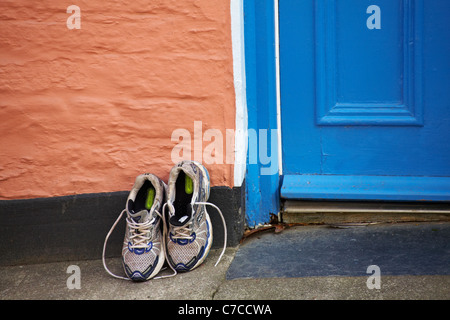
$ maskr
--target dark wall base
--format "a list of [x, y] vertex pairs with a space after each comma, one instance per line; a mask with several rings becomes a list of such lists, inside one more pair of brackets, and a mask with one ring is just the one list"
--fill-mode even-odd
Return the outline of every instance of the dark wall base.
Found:
[[[114, 192], [110, 193], [86, 194], [60, 197], [17, 200], [0, 200], [0, 265], [12, 265], [61, 261], [97, 259], [101, 258], [105, 237], [126, 203], [128, 192]], [[243, 211], [244, 206], [242, 201], [241, 188], [212, 187], [209, 201], [221, 208], [227, 224], [228, 236], [228, 246], [236, 246], [242, 237], [244, 230], [245, 215]], [[123, 217], [108, 241], [107, 257], [120, 257], [125, 227], [125, 217]], [[219, 215], [214, 208], [207, 207], [213, 226], [213, 248], [222, 248], [224, 237], [222, 223]]]

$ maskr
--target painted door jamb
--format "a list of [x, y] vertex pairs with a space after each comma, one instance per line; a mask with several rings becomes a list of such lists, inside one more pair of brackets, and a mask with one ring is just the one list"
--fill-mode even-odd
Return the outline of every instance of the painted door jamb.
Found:
[[[247, 157], [247, 166], [245, 182], [247, 226], [252, 227], [269, 222], [271, 218], [271, 214], [278, 215], [280, 208], [280, 182], [278, 148], [279, 136], [275, 145], [271, 142], [270, 135], [271, 129], [278, 129], [277, 112], [277, 78], [275, 36], [275, 2], [268, 0], [244, 0], [244, 28], [247, 110], [248, 114], [248, 130], [256, 133], [257, 140], [249, 139], [249, 145]], [[272, 174], [262, 174], [266, 168], [275, 164], [261, 164], [261, 155], [262, 151], [268, 152], [265, 156], [275, 154], [271, 159], [276, 162], [276, 172]], [[258, 143], [258, 161], [250, 161], [256, 157], [250, 157], [250, 152], [256, 150], [254, 143]], [[261, 145], [261, 139], [267, 138], [266, 142], [267, 150], [262, 150]], [[269, 133], [261, 137], [261, 130], [265, 130]]]

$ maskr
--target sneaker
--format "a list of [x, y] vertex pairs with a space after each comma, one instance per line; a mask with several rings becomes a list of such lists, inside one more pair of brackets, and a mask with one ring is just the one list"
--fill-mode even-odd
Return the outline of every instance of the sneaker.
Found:
[[179, 272], [188, 271], [192, 270], [200, 265], [206, 258], [210, 250], [213, 240], [213, 231], [211, 221], [208, 213], [206, 209], [206, 204], [215, 207], [221, 215], [225, 233], [224, 248], [216, 264], [219, 262], [226, 248], [226, 227], [224, 218], [219, 208], [212, 204], [207, 202], [210, 192], [210, 185], [209, 174], [206, 168], [198, 162], [190, 161], [182, 161], [171, 169], [168, 184], [168, 188], [167, 201], [163, 209], [163, 213], [168, 212], [168, 216], [165, 215], [166, 223], [168, 230], [166, 236], [167, 261], [171, 266], [171, 268]]
[[[165, 253], [163, 231], [163, 219], [160, 210], [165, 201], [166, 187], [164, 182], [154, 175], [147, 173], [137, 176], [133, 187], [127, 199], [126, 208], [120, 215], [108, 234], [104, 244], [103, 259], [104, 266], [107, 272], [116, 278], [129, 279], [136, 281], [144, 281], [155, 277], [161, 269], [165, 261]], [[122, 251], [122, 262], [127, 278], [115, 275], [110, 272], [106, 266], [104, 256], [107, 240], [124, 213], [126, 213], [126, 228]]]

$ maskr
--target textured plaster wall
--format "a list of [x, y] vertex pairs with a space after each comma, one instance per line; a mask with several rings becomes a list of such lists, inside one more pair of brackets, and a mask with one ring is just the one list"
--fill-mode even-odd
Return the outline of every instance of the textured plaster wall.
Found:
[[[235, 105], [229, 0], [151, 0], [117, 1], [1, 0], [0, 5], [0, 199], [46, 197], [85, 193], [130, 190], [136, 175], [151, 171], [167, 181], [169, 169], [173, 166], [171, 150], [178, 143], [171, 141], [172, 131], [178, 128], [186, 128], [194, 136], [194, 121], [202, 121], [204, 131], [210, 128], [221, 130], [225, 136], [225, 129], [235, 129]], [[233, 186], [233, 164], [215, 164], [206, 166], [210, 172], [212, 185]], [[71, 14], [66, 12], [67, 7], [74, 4], [81, 8], [81, 29], [68, 30], [66, 20]]]

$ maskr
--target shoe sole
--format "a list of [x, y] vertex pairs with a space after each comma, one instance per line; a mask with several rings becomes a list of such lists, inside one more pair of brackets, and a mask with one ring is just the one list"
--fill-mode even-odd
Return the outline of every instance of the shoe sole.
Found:
[[207, 243], [207, 247], [206, 247], [203, 255], [200, 259], [189, 271], [191, 271], [197, 267], [202, 264], [207, 257], [209, 253], [210, 249], [212, 245], [213, 239], [213, 231], [211, 221], [209, 215], [206, 210], [206, 207], [205, 209], [206, 221], [207, 221], [209, 228], [209, 235], [210, 235]]
[[[159, 257], [158, 263], [154, 271], [147, 280], [149, 280], [154, 277], [159, 273], [163, 266], [166, 260], [165, 256], [164, 247], [164, 245], [161, 249]], [[161, 238], [163, 238], [162, 236], [161, 234]]]
[[[184, 269], [177, 269], [176, 266], [172, 266], [179, 272], [184, 272], [191, 271], [201, 265], [207, 257], [211, 248], [213, 240], [213, 230], [211, 221], [205, 205], [205, 209], [206, 220], [208, 224], [209, 228], [209, 233], [210, 235], [207, 243], [207, 247], [205, 248], [203, 256], [200, 259], [193, 267], [188, 270]], [[190, 161], [193, 163], [202, 171], [203, 175], [203, 176], [207, 181], [206, 192], [206, 196], [204, 202], [208, 201], [210, 194], [210, 177], [208, 172], [206, 168], [200, 163], [196, 161]]]
[[[204, 211], [205, 209], [206, 218], [208, 225], [210, 229], [210, 239], [209, 239], [207, 248], [205, 248], [205, 251], [203, 256], [194, 266], [191, 270], [195, 269], [197, 267], [202, 264], [207, 257], [211, 248], [213, 240], [213, 230], [211, 221], [205, 205]], [[210, 179], [209, 174], [206, 168], [200, 163], [196, 161], [191, 162], [195, 163], [202, 172], [203, 173], [203, 177], [208, 179], [207, 180], [206, 197], [204, 201], [208, 201], [210, 194]]]

